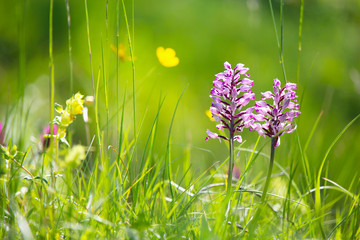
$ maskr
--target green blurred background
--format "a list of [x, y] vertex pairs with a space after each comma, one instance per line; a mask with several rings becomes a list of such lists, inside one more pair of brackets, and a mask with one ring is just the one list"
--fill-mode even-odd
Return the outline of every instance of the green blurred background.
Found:
[[[187, 87], [176, 114], [171, 141], [172, 145], [174, 164], [180, 163], [186, 154], [186, 149], [190, 149], [193, 171], [204, 170], [216, 161], [222, 162], [227, 156], [227, 146], [216, 141], [204, 142], [206, 129], [215, 130], [215, 123], [210, 121], [205, 114], [211, 103], [209, 93], [216, 73], [223, 71], [223, 63], [228, 60], [233, 66], [240, 62], [250, 68], [251, 77], [254, 81], [254, 90], [259, 100], [261, 91], [270, 90], [274, 78], [284, 79], [279, 57], [279, 51], [268, 0], [155, 0], [151, 1], [134, 1], [134, 23], [132, 19], [132, 1], [125, 1], [134, 45], [137, 116], [138, 130], [143, 121], [138, 150], [144, 146], [157, 110], [160, 98], [167, 96], [161, 111], [156, 141], [157, 154], [162, 155], [165, 151], [167, 135], [174, 107], [183, 89]], [[298, 121], [298, 136], [303, 147], [314, 123], [322, 110], [323, 114], [307, 153], [311, 166], [312, 174], [316, 174], [322, 159], [331, 143], [339, 133], [360, 111], [360, 2], [356, 0], [305, 0], [301, 46], [302, 50], [298, 59], [300, 0], [284, 0], [284, 59], [287, 78], [290, 82], [298, 82], [302, 114]], [[50, 120], [49, 79], [49, 1], [30, 0], [7, 1], [1, 0], [0, 8], [0, 121], [4, 122], [8, 113], [20, 112], [16, 107], [24, 85], [24, 109], [30, 113], [25, 133], [26, 146], [35, 143], [43, 128]], [[102, 44], [104, 49], [106, 73], [109, 85], [110, 117], [110, 145], [116, 146], [116, 122], [117, 105], [116, 82], [116, 55], [109, 45], [117, 46], [116, 31], [116, 18], [117, 2], [113, 0], [108, 1], [108, 28], [106, 28], [106, 1], [89, 0], [88, 4], [94, 78], [96, 82], [101, 64]], [[70, 0], [71, 28], [73, 63], [74, 93], [79, 91], [85, 95], [93, 95], [87, 37], [84, 1]], [[67, 19], [65, 0], [54, 0], [53, 46], [55, 70], [55, 102], [63, 105], [70, 96], [70, 76]], [[348, 188], [352, 179], [359, 180], [360, 158], [360, 123], [356, 122], [343, 136], [330, 154], [327, 163], [328, 177]], [[119, 61], [119, 99], [126, 94], [125, 127], [132, 140], [132, 76], [131, 61]], [[300, 164], [297, 170], [299, 179], [303, 177], [297, 144], [297, 133], [283, 137], [276, 159], [286, 167], [292, 160]], [[164, 68], [158, 61], [155, 53], [157, 46], [172, 47], [176, 52], [181, 64], [173, 68]], [[122, 9], [120, 4], [119, 40], [125, 47], [129, 56], [127, 32]], [[73, 130], [73, 142], [86, 144], [83, 121], [77, 121]], [[101, 75], [100, 92], [101, 126], [106, 129], [104, 86]], [[280, 38], [280, 1], [272, 1], [277, 30]], [[247, 140], [242, 147], [253, 148], [257, 134], [245, 131], [242, 138]], [[17, 121], [8, 116], [7, 127], [8, 136], [16, 137]], [[267, 165], [265, 159], [259, 159], [253, 170], [265, 172]], [[91, 115], [91, 135], [95, 134], [95, 118]], [[244, 151], [237, 160], [238, 165], [249, 156]], [[268, 152], [269, 140], [261, 138], [260, 145], [267, 144], [263, 151]], [[93, 114], [93, 105], [89, 110]]]

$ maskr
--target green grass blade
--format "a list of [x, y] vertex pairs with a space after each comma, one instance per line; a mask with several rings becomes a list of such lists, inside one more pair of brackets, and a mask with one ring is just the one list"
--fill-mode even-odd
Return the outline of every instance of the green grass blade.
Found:
[[[167, 165], [168, 169], [168, 176], [167, 176], [170, 183], [172, 180], [171, 171], [170, 154], [171, 154], [170, 147], [170, 141], [171, 133], [175, 117], [175, 116], [179, 103], [187, 88], [188, 87], [185, 87], [182, 92], [176, 104], [172, 117], [170, 124], [167, 141], [165, 156], [165, 164]], [[174, 198], [174, 196], [172, 190], [171, 183], [169, 186], [172, 198]], [[164, 173], [166, 172], [165, 170]]]
[[300, 81], [300, 57], [302, 49], [302, 27], [303, 23], [304, 7], [304, 0], [301, 0], [300, 7], [299, 27], [298, 34], [298, 50], [297, 63], [297, 67], [296, 82], [299, 83]]
[[73, 93], [73, 67], [72, 52], [71, 35], [71, 18], [70, 11], [69, 0], [65, 0], [67, 17], [67, 21], [68, 37], [68, 42], [69, 58], [70, 76], [70, 97]]
[[315, 208], [318, 212], [320, 209], [320, 194], [319, 189], [320, 185], [320, 181], [322, 170], [329, 154], [332, 149], [337, 142], [340, 138], [345, 132], [360, 116], [360, 114], [358, 114], [352, 121], [345, 126], [345, 127], [338, 135], [331, 144], [326, 153], [321, 163], [317, 176], [316, 189], [317, 189], [316, 193], [315, 202]]

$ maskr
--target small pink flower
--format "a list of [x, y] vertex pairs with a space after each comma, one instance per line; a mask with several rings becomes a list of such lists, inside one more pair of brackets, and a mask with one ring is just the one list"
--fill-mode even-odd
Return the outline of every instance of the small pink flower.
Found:
[[[241, 172], [240, 167], [239, 167], [236, 165], [234, 165], [233, 170], [233, 178], [238, 179], [240, 178]], [[228, 171], [227, 174], [229, 174]]]
[[[50, 143], [51, 136], [50, 138], [49, 136], [51, 133], [50, 129], [50, 125], [48, 125], [48, 126], [44, 128], [41, 136], [41, 147], [42, 145], [43, 149], [47, 149], [49, 147]], [[58, 125], [54, 124], [53, 127], [53, 135], [56, 135], [58, 131]]]

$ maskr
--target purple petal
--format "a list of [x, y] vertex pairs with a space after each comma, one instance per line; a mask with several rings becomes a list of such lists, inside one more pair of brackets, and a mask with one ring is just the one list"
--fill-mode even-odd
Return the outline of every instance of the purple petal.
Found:
[[261, 124], [257, 123], [253, 123], [249, 128], [250, 131], [257, 131], [260, 136], [265, 136], [265, 133], [263, 129]]
[[215, 75], [218, 79], [224, 79], [225, 78], [225, 74], [222, 72], [223, 73], [219, 73]]
[[267, 107], [267, 105], [268, 107], [267, 102], [263, 101], [256, 101], [255, 104], [256, 107]]
[[243, 98], [249, 100], [254, 100], [255, 98], [255, 94], [251, 91], [248, 92], [243, 94]]
[[223, 96], [223, 93], [217, 89], [216, 88], [212, 88], [210, 94], [214, 96]]
[[290, 99], [289, 99], [285, 100], [285, 101], [282, 106], [283, 110], [284, 109], [288, 107], [290, 103]]
[[213, 116], [216, 115], [220, 114], [220, 110], [214, 107], [210, 107], [210, 110]]
[[280, 137], [277, 137], [277, 141], [274, 147], [275, 148], [279, 146], [280, 144]]
[[246, 72], [250, 69], [248, 68], [242, 68], [239, 70], [240, 74], [246, 74]]
[[252, 118], [257, 121], [265, 121], [266, 119], [266, 117], [262, 114], [257, 114], [255, 115], [256, 114], [252, 115]]
[[225, 69], [231, 69], [231, 64], [226, 61], [224, 64]]
[[245, 113], [249, 114], [253, 112], [254, 108], [255, 107], [250, 107], [246, 109], [245, 112]]
[[280, 111], [276, 108], [272, 109], [272, 114], [273, 116], [277, 116], [279, 112]]
[[234, 135], [234, 140], [239, 141], [237, 142], [242, 143], [242, 137], [240, 135], [236, 135], [235, 137]]
[[278, 79], [274, 79], [273, 91], [275, 95], [278, 95], [280, 91], [280, 84], [281, 84], [279, 80]]
[[292, 133], [294, 131], [296, 131], [294, 130], [298, 127], [294, 124], [290, 125], [289, 124], [288, 128], [286, 128], [285, 132], [288, 133]]
[[237, 107], [245, 106], [249, 103], [251, 99], [249, 98], [244, 98], [244, 97], [240, 99], [237, 101]]
[[214, 120], [217, 122], [221, 122], [221, 117], [218, 115], [213, 115]]
[[235, 68], [234, 71], [235, 72], [240, 71], [240, 68], [241, 70], [244, 66], [244, 64], [238, 63]]
[[244, 122], [249, 121], [253, 119], [254, 114], [250, 113], [251, 114], [244, 114], [243, 113], [242, 118]]
[[269, 115], [267, 114], [271, 113], [271, 109], [268, 107], [258, 107], [260, 108], [255, 108], [255, 111], [260, 114], [265, 115]]
[[222, 89], [224, 85], [224, 82], [217, 78], [213, 81], [213, 86], [216, 87], [220, 89]]
[[279, 119], [281, 122], [285, 122], [288, 118], [288, 117], [287, 113], [283, 113], [279, 118]]
[[274, 96], [274, 94], [269, 91], [265, 91], [267, 92], [261, 93], [262, 95], [261, 99], [263, 100], [273, 98]]
[[300, 111], [292, 110], [288, 112], [288, 116], [291, 117], [295, 118], [299, 116], [301, 112]]
[[241, 85], [239, 88], [240, 91], [243, 92], [248, 92], [251, 88], [251, 86], [247, 85]]
[[274, 81], [274, 86], [279, 87], [281, 86], [281, 83], [279, 79], [275, 78]]
[[284, 94], [284, 98], [287, 99], [294, 100], [296, 96], [296, 93], [293, 91], [289, 91], [291, 92], [287, 92]]
[[253, 86], [253, 81], [247, 78], [243, 78], [240, 82], [241, 84]]
[[289, 109], [299, 109], [299, 105], [292, 102], [291, 101], [287, 107]]
[[261, 129], [262, 129], [262, 127], [260, 123], [254, 123], [250, 126], [249, 130], [252, 131], [254, 130], [257, 131]]
[[226, 128], [226, 126], [222, 124], [217, 124], [216, 127], [217, 129], [222, 130], [225, 128]]
[[232, 98], [236, 98], [238, 94], [237, 91], [238, 90], [234, 87], [231, 92], [231, 96]]
[[248, 119], [250, 120], [244, 121], [244, 126], [245, 128], [249, 128], [254, 124], [254, 120], [252, 119]]
[[229, 94], [229, 90], [230, 89], [226, 88], [224, 90], [223, 88], [222, 96], [227, 96]]
[[294, 90], [297, 89], [297, 85], [294, 83], [286, 83], [284, 87], [284, 89], [286, 89], [290, 91], [290, 90]]
[[215, 139], [218, 138], [220, 142], [220, 140], [219, 135], [215, 133], [213, 133], [209, 130], [207, 129], [206, 133], [208, 134], [208, 137], [205, 138], [205, 142], [206, 141], [211, 138], [211, 139]]
[[216, 102], [212, 102], [212, 107], [213, 107], [219, 110], [220, 112], [223, 108], [223, 105], [220, 103]]
[[221, 101], [222, 100], [218, 97], [212, 96], [210, 94], [210, 98], [214, 100], [216, 103], [220, 103]]

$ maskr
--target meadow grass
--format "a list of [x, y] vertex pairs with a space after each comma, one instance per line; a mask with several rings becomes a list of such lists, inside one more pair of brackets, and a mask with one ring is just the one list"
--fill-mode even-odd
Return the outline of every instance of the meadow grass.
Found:
[[[360, 239], [359, 184], [355, 174], [347, 189], [329, 178], [328, 158], [335, 146], [358, 119], [360, 114], [343, 127], [326, 150], [316, 171], [311, 165], [309, 149], [323, 116], [322, 111], [311, 127], [304, 145], [297, 130], [283, 141], [290, 142], [274, 157], [271, 151], [274, 168], [267, 175], [253, 166], [257, 164], [268, 166], [270, 157], [267, 151], [273, 143], [258, 137], [254, 143], [229, 144], [230, 153], [217, 160], [212, 150], [200, 148], [187, 143], [180, 146], [180, 154], [174, 154], [176, 146], [172, 141], [174, 126], [187, 86], [183, 89], [170, 109], [163, 107], [171, 96], [159, 94], [158, 102], [148, 101], [152, 106], [141, 112], [136, 102], [141, 92], [137, 87], [135, 40], [135, 3], [131, 2], [131, 23], [128, 17], [127, 5], [124, 0], [115, 2], [116, 16], [110, 15], [106, 0], [105, 33], [101, 37], [99, 66], [93, 66], [93, 60], [90, 29], [91, 17], [88, 11], [88, 1], [84, 0], [87, 45], [93, 102], [85, 106], [94, 110], [88, 113], [94, 124], [87, 125], [92, 135], [87, 136], [87, 145], [78, 146], [71, 139], [83, 130], [73, 125], [66, 128], [68, 145], [59, 138], [52, 138], [48, 147], [40, 141], [25, 146], [26, 141], [27, 121], [31, 109], [24, 109], [25, 79], [25, 46], [23, 32], [20, 36], [19, 98], [16, 103], [7, 107], [4, 131], [5, 139], [1, 144], [0, 239], [321, 239]], [[49, 17], [49, 70], [50, 136], [56, 135], [54, 128], [56, 91], [55, 68], [53, 52], [53, 23], [54, 1], [50, 0]], [[124, 21], [130, 56], [131, 93], [127, 90], [128, 83], [120, 77], [119, 37], [121, 17]], [[271, 0], [269, 6], [275, 30], [283, 79], [287, 81], [284, 56], [284, 0], [280, 4], [280, 37], [278, 36], [276, 20]], [[70, 15], [70, 1], [66, 0], [68, 49], [70, 73], [69, 88], [72, 95], [75, 81], [73, 63]], [[192, 148], [215, 158], [205, 170], [200, 171], [193, 166]], [[301, 0], [298, 39], [298, 59], [295, 81], [300, 82], [300, 60], [304, 4]], [[116, 26], [116, 60], [110, 57], [110, 23]], [[238, 177], [233, 176], [231, 167], [235, 161], [243, 169]], [[165, 114], [169, 120], [167, 130], [160, 129], [160, 118]], [[301, 108], [305, 90], [304, 86], [299, 94]], [[71, 120], [75, 123], [84, 121], [80, 115]], [[166, 136], [161, 138], [160, 131], [166, 131]], [[305, 115], [296, 122], [300, 126]], [[20, 21], [20, 32], [25, 29]]]

